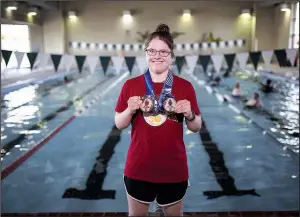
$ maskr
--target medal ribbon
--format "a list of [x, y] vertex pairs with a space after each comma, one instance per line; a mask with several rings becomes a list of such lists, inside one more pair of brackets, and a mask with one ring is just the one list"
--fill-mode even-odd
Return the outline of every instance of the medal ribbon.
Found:
[[155, 114], [162, 113], [164, 112], [163, 103], [166, 98], [173, 98], [175, 97], [171, 94], [173, 83], [173, 73], [170, 71], [169, 71], [166, 79], [163, 86], [162, 91], [160, 95], [159, 100], [156, 100], [153, 84], [150, 73], [149, 69], [147, 69], [147, 70], [144, 74], [144, 76], [146, 84], [146, 95], [151, 97], [154, 101], [155, 102], [154, 105], [153, 112], [152, 110], [151, 114]]

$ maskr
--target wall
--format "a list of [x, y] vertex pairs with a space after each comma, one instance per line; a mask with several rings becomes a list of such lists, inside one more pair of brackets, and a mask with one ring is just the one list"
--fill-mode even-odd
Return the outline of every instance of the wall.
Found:
[[[185, 35], [180, 36], [174, 41], [177, 43], [191, 43], [200, 41], [204, 33], [213, 32], [215, 37], [220, 37], [224, 40], [245, 39], [249, 42], [251, 38], [251, 18], [241, 19], [239, 16], [242, 8], [250, 8], [249, 3], [226, 2], [227, 3], [194, 1], [175, 1], [171, 3], [168, 1], [157, 1], [153, 2], [147, 1], [128, 1], [124, 2], [120, 1], [97, 1], [88, 0], [74, 2], [70, 5], [66, 5], [65, 10], [72, 9], [77, 9], [79, 13], [79, 18], [75, 21], [67, 20], [66, 25], [68, 41], [78, 41], [104, 43], [137, 43], [137, 32], [153, 31], [159, 23], [167, 23], [173, 31], [185, 32]], [[127, 9], [133, 10], [133, 20], [132, 25], [123, 26], [122, 19], [122, 12]], [[192, 15], [191, 20], [187, 21], [181, 17], [183, 9], [192, 9]], [[80, 53], [85, 54], [85, 51], [76, 50], [76, 53]], [[249, 50], [249, 45], [243, 49]]]
[[256, 28], [255, 33], [256, 31], [255, 37], [257, 41], [257, 50], [264, 50], [273, 49], [277, 47], [275, 42], [277, 38], [274, 38], [274, 28], [275, 30], [274, 14], [275, 12], [273, 7], [266, 7], [262, 8], [257, 8], [256, 15], [257, 16], [256, 23]]
[[289, 44], [290, 32], [291, 12], [291, 11], [282, 12], [279, 7], [276, 7], [274, 10], [274, 28], [273, 35], [275, 38], [274, 45], [279, 49], [288, 48]]
[[[88, 50], [74, 49], [68, 47], [68, 41], [75, 41], [93, 42], [104, 43], [137, 43], [137, 32], [153, 31], [160, 22], [165, 22], [171, 27], [171, 31], [185, 32], [186, 33], [175, 40], [176, 43], [191, 43], [200, 41], [204, 33], [213, 32], [215, 37], [220, 37], [225, 40], [240, 39], [246, 39], [247, 43], [246, 47], [233, 49], [219, 49], [216, 51], [209, 50], [210, 53], [215, 52], [219, 53], [234, 52], [257, 49], [276, 49], [288, 47], [289, 33], [289, 23], [290, 17], [289, 12], [281, 12], [279, 8], [269, 7], [257, 8], [255, 19], [248, 17], [244, 17], [240, 14], [241, 8], [250, 8], [251, 4], [243, 2], [229, 1], [231, 2], [199, 1], [175, 1], [171, 3], [168, 1], [157, 1], [153, 2], [147, 1], [102, 1], [86, 0], [84, 1], [72, 1], [61, 3], [59, 11], [51, 12], [43, 12], [42, 16], [38, 16], [33, 20], [29, 21], [25, 14], [25, 7], [20, 4], [18, 11], [13, 12], [14, 14], [10, 16], [5, 12], [4, 7], [1, 7], [2, 13], [2, 22], [17, 22], [31, 22], [30, 28], [32, 47], [32, 51], [44, 51], [50, 53], [98, 54], [99, 50], [93, 52]], [[133, 21], [132, 25], [123, 26], [122, 19], [122, 12], [127, 9], [133, 10]], [[62, 12], [70, 9], [79, 11], [79, 16], [76, 22], [67, 19]], [[192, 9], [192, 17], [190, 21], [184, 21], [181, 15], [184, 8]], [[255, 43], [254, 38], [257, 42], [257, 47], [255, 47]]]
[[44, 33], [43, 37], [44, 43], [44, 51], [47, 53], [54, 53], [61, 54], [66, 52], [66, 47], [65, 49], [66, 44], [65, 33], [65, 27], [64, 22], [63, 15], [61, 10], [52, 12], [45, 12], [44, 17], [43, 31]]

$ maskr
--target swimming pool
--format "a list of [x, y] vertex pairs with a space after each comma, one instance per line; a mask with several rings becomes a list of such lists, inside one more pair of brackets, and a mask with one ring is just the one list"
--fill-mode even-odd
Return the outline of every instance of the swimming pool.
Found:
[[[285, 147], [289, 148], [295, 153], [299, 154], [299, 81], [294, 79], [277, 76], [267, 73], [262, 74], [258, 73], [253, 73], [245, 71], [237, 71], [230, 77], [222, 79], [222, 86], [215, 88], [228, 96], [233, 88], [236, 82], [240, 82], [243, 93], [247, 98], [251, 98], [254, 92], [258, 92], [260, 94], [264, 109], [271, 113], [276, 119], [271, 119], [266, 115], [248, 111], [247, 113], [251, 115], [256, 121], [261, 122], [263, 127], [270, 131]], [[273, 93], [265, 93], [259, 90], [260, 84], [258, 83], [265, 83], [267, 78], [272, 79], [276, 91]], [[235, 102], [239, 101], [233, 99]]]
[[[127, 212], [127, 204], [124, 186], [122, 182], [122, 175], [131, 132], [130, 128], [120, 131], [114, 127], [114, 107], [123, 83], [130, 77], [127, 72], [123, 77], [111, 77], [86, 95], [78, 102], [45, 123], [46, 128], [41, 128], [39, 133], [25, 139], [3, 157], [2, 163], [4, 168], [8, 166], [51, 131], [64, 122], [82, 106], [88, 104], [89, 108], [79, 114], [27, 160], [2, 180], [2, 212], [8, 213], [31, 212]], [[199, 134], [191, 133], [185, 126], [184, 131], [188, 160], [191, 185], [188, 190], [184, 204], [184, 210], [188, 212], [248, 211], [257, 210], [263, 211], [286, 210], [299, 210], [299, 197], [297, 193], [299, 189], [299, 167], [298, 162], [279, 146], [275, 144], [276, 141], [247, 119], [223, 102], [205, 86], [200, 73], [196, 72], [196, 77], [186, 74], [180, 75], [192, 82], [196, 91], [198, 101], [202, 115], [205, 124]], [[76, 95], [104, 80], [95, 74], [84, 79], [76, 85], [65, 86], [51, 93], [42, 99], [43, 106], [38, 107], [38, 112], [44, 115], [55, 110]], [[36, 105], [42, 101], [33, 100], [31, 105]], [[38, 118], [30, 118], [30, 124]], [[20, 129], [16, 126], [10, 127], [15, 130]]]

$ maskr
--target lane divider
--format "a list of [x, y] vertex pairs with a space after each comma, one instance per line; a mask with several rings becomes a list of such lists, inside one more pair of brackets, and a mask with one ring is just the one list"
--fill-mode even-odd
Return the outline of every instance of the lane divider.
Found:
[[[262, 130], [262, 134], [265, 135], [267, 134], [269, 136], [276, 141], [276, 144], [280, 144], [284, 151], [288, 151], [290, 155], [296, 158], [297, 159], [299, 159], [299, 155], [296, 153], [289, 147], [281, 143], [275, 135], [271, 132], [263, 127], [255, 121], [250, 118], [246, 113], [242, 111], [232, 104], [230, 103], [228, 103], [228, 107], [237, 113], [244, 116], [244, 117], [248, 119], [248, 123], [252, 123]], [[205, 81], [203, 81], [206, 89], [209, 94], [212, 94], [212, 92], [216, 92], [214, 94], [217, 98], [220, 97], [216, 95], [221, 95], [223, 99], [224, 98], [227, 99], [227, 98], [231, 99], [227, 101], [233, 102], [232, 101], [231, 98], [227, 95], [220, 94], [218, 93], [219, 91], [215, 89], [213, 89], [207, 85], [206, 85]], [[191, 77], [197, 82], [200, 80], [195, 76], [188, 75]]]
[[94, 104], [103, 96], [110, 90], [123, 80], [125, 78], [129, 75], [129, 71], [123, 74], [123, 75], [110, 85], [102, 92], [98, 94], [92, 99], [84, 106], [77, 111], [70, 117], [64, 122], [56, 128], [45, 137], [39, 141], [28, 151], [18, 158], [11, 164], [2, 170], [1, 175], [1, 180], [2, 180], [12, 173], [14, 171], [23, 163], [27, 160], [37, 151], [43, 146], [61, 130], [67, 125], [70, 123], [77, 117], [89, 108], [90, 108], [90, 106]]

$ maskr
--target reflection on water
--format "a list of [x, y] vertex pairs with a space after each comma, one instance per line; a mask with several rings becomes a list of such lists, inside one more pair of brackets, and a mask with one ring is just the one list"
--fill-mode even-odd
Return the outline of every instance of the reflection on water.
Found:
[[29, 86], [28, 86], [19, 90], [11, 92], [5, 95], [3, 99], [5, 104], [5, 107], [9, 110], [13, 108], [18, 107], [29, 102], [30, 102], [37, 96], [36, 91], [38, 87], [38, 85], [31, 85]]
[[27, 106], [23, 106], [14, 110], [10, 111], [7, 113], [7, 117], [4, 121], [4, 123], [23, 123], [24, 121], [32, 119], [38, 116], [39, 106], [29, 105]]

